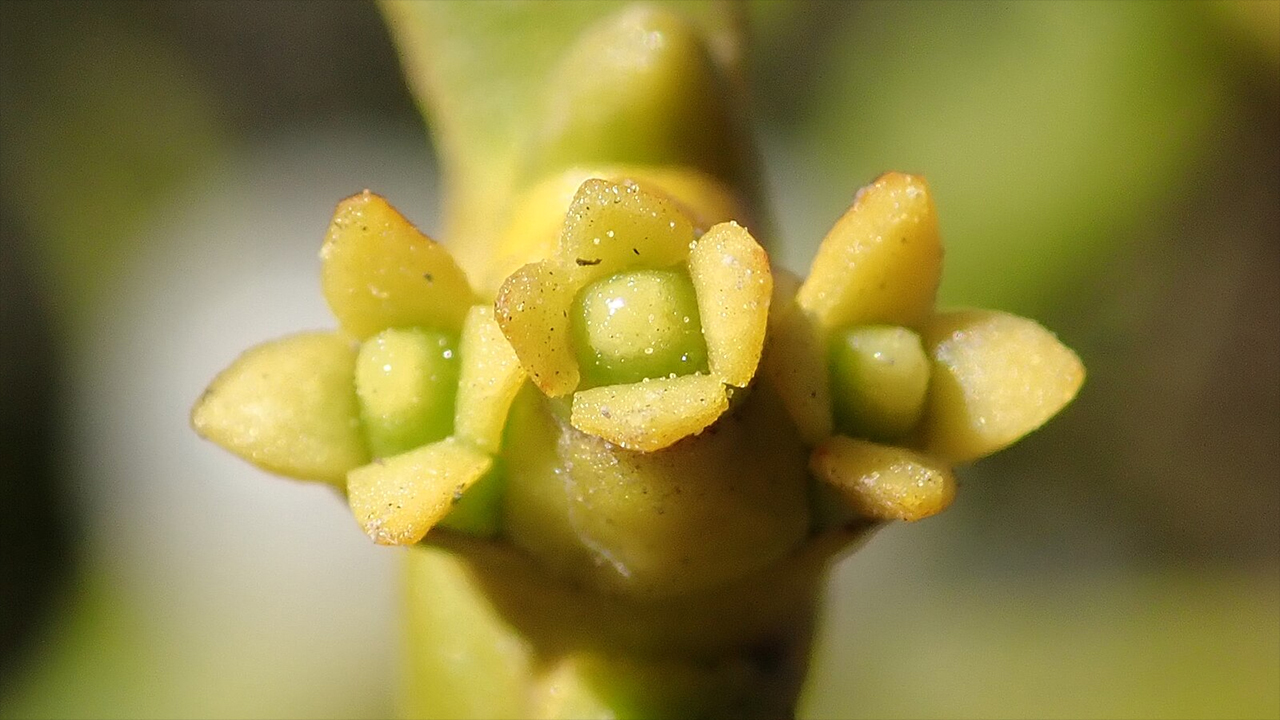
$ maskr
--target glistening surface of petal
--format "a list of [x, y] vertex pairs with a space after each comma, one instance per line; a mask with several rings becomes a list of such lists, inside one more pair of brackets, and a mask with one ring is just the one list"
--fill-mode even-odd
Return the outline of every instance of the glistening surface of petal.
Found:
[[455, 435], [490, 453], [497, 451], [511, 403], [527, 376], [516, 355], [494, 318], [493, 308], [479, 304], [470, 310], [464, 324], [461, 339], [461, 354], [462, 360], [454, 423]]
[[567, 213], [558, 254], [562, 264], [576, 266], [580, 287], [593, 280], [635, 267], [664, 268], [683, 262], [687, 257], [694, 235], [692, 224], [675, 203], [665, 197], [643, 191], [637, 184], [591, 179], [580, 187]]
[[578, 429], [629, 449], [650, 452], [668, 447], [683, 438], [700, 432], [715, 421], [728, 407], [727, 394], [719, 379], [708, 375], [695, 374], [672, 378], [651, 379], [632, 384], [601, 387], [574, 393], [570, 422]]
[[214, 379], [191, 413], [191, 425], [200, 435], [268, 471], [294, 478], [329, 482], [341, 486], [347, 471], [369, 460], [360, 427], [359, 407], [354, 385], [356, 350], [350, 341], [334, 333], [304, 333], [265, 343], [245, 352]]
[[921, 178], [900, 173], [887, 173], [859, 191], [851, 208], [841, 217], [823, 239], [808, 276], [798, 294], [798, 301], [827, 331], [855, 324], [880, 323], [917, 327], [931, 313], [941, 275], [942, 252], [935, 209], [927, 184]]
[[347, 478], [348, 501], [359, 525], [376, 543], [384, 545], [404, 545], [416, 543], [443, 518], [462, 496], [493, 465], [490, 457], [453, 438], [446, 439], [390, 458], [380, 459], [351, 471]]
[[457, 332], [474, 296], [465, 276], [444, 247], [424, 235], [380, 196], [366, 191], [341, 201], [337, 207], [320, 253], [322, 263], [321, 280], [325, 298], [345, 331], [361, 340], [390, 327], [424, 327]]
[[932, 374], [924, 426], [925, 446], [928, 451], [953, 462], [967, 462], [1000, 450], [1042, 425], [1073, 399], [1084, 381], [1084, 369], [1078, 357], [1052, 334], [1034, 321], [998, 311], [964, 310], [941, 313], [932, 318], [922, 334], [932, 361]]
[[578, 287], [569, 276], [570, 272], [549, 261], [526, 265], [511, 275], [500, 289], [495, 304], [495, 315], [500, 328], [535, 385], [547, 395], [557, 397], [572, 392], [577, 386], [581, 376], [571, 343], [571, 324], [569, 315]]
[[950, 468], [931, 457], [902, 448], [839, 436], [834, 436], [815, 449], [810, 460], [810, 469], [816, 476], [835, 490], [853, 510], [866, 517], [879, 520], [918, 520], [936, 514], [949, 506], [955, 496], [956, 484]]
[[749, 384], [758, 366], [765, 338], [773, 282], [767, 254], [745, 229], [732, 221], [714, 226], [700, 238], [690, 253], [688, 262], [690, 277], [695, 287], [711, 374], [727, 384], [744, 387]]

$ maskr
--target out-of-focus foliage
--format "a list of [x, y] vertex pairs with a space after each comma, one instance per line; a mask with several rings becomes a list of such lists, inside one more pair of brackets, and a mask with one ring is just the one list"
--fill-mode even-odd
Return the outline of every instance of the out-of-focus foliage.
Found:
[[8, 211], [16, 214], [44, 240], [35, 246], [48, 294], [56, 299], [58, 320], [79, 321], [133, 252], [154, 208], [172, 198], [174, 191], [212, 161], [229, 141], [229, 129], [208, 87], [191, 81], [191, 59], [141, 26], [108, 12], [87, 12], [77, 3], [53, 2], [42, 5], [40, 13], [7, 4], [1, 9], [0, 84], [4, 93], [0, 124], [0, 183]]
[[[847, 10], [822, 4], [795, 9], [796, 34], [813, 33], [813, 22], [829, 23], [824, 10], [840, 18], [813, 55], [811, 74], [802, 84], [801, 113], [786, 107], [787, 179], [778, 185], [783, 202], [792, 203], [786, 261], [802, 268], [823, 230], [865, 180], [889, 169], [922, 174], [935, 190], [947, 253], [940, 302], [999, 308], [1036, 316], [1050, 299], [1091, 270], [1092, 264], [1127, 245], [1140, 219], [1153, 212], [1202, 149], [1197, 140], [1221, 110], [1221, 90], [1201, 41], [1191, 30], [1202, 10], [1192, 5], [1129, 1], [1120, 6], [1065, 2], [982, 3], [977, 2], [863, 3]], [[763, 73], [789, 72], [786, 64], [768, 64]]]

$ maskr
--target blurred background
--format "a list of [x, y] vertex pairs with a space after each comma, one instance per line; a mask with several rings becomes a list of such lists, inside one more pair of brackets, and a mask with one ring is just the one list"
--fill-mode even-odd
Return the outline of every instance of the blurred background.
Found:
[[[1001, 308], [1038, 318], [1081, 354], [1090, 376], [1078, 400], [1042, 432], [962, 473], [963, 490], [951, 511], [917, 525], [891, 527], [836, 568], [802, 717], [1280, 717], [1280, 41], [1280, 2], [983, 3], [751, 3], [756, 121], [778, 224], [777, 261], [799, 272], [858, 187], [888, 168], [925, 174], [935, 190], [948, 254], [942, 301]], [[319, 291], [316, 254], [335, 201], [366, 186], [386, 195], [429, 233], [438, 228], [435, 162], [385, 29], [372, 3], [277, 0], [273, 2], [0, 2], [0, 717], [383, 717], [391, 710], [396, 651], [396, 553], [370, 546], [339, 499], [322, 488], [271, 478], [198, 439], [186, 426], [188, 409], [211, 377], [248, 346], [295, 330], [333, 325]]]

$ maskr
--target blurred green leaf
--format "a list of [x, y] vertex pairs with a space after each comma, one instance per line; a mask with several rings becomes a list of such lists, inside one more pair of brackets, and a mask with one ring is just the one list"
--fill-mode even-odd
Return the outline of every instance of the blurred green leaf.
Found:
[[1273, 569], [1259, 572], [1187, 569], [1115, 574], [1079, 573], [1056, 578], [1035, 574], [1007, 580], [925, 581], [916, 587], [889, 578], [878, 586], [848, 585], [819, 655], [801, 716], [853, 718], [1276, 718], [1280, 710], [1280, 584]]
[[815, 178], [805, 189], [781, 189], [792, 201], [794, 247], [789, 252], [790, 265], [807, 266], [810, 248], [849, 202], [855, 190], [883, 171], [894, 169], [925, 175], [935, 191], [947, 253], [941, 302], [996, 307], [1034, 315], [1042, 302], [1127, 242], [1144, 215], [1155, 211], [1204, 149], [1204, 139], [1223, 102], [1213, 59], [1205, 56], [1195, 8], [1178, 3], [979, 3], [967, 2], [873, 3], [861, 8], [827, 45], [832, 53], [819, 64], [812, 103], [800, 111], [798, 176]]
[[4, 90], [4, 109], [0, 116], [0, 190], [37, 242], [38, 257], [61, 321], [81, 319], [143, 235], [143, 225], [181, 183], [219, 154], [230, 138], [211, 93], [192, 78], [194, 73], [178, 50], [122, 19], [109, 5], [41, 3], [4, 3], [0, 10], [0, 85]]

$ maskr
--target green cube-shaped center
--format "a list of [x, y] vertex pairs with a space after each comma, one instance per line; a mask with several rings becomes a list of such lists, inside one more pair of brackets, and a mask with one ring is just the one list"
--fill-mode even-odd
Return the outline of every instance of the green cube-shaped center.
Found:
[[929, 383], [930, 364], [918, 334], [906, 328], [891, 326], [859, 326], [836, 334], [831, 345], [831, 384], [837, 429], [852, 436], [881, 441], [895, 440], [909, 433], [920, 420]]
[[575, 345], [583, 382], [581, 388], [637, 382], [643, 379], [684, 375], [708, 370], [706, 348], [702, 335], [695, 291], [687, 274], [674, 270], [639, 270], [618, 273], [590, 284], [579, 294], [572, 315]]
[[372, 453], [376, 456], [392, 456], [444, 438], [452, 432], [455, 399], [459, 373], [456, 337], [433, 330], [407, 328], [385, 330], [362, 343], [357, 359], [355, 383], [362, 411], [362, 420]]

